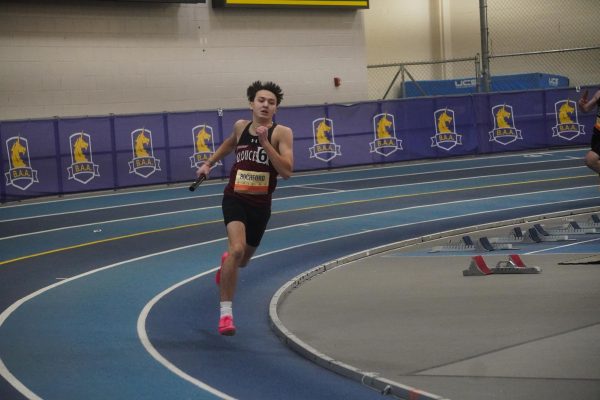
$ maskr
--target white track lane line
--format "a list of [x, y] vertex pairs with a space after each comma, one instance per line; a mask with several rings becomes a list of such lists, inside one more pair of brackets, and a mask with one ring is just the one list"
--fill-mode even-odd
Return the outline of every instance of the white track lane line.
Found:
[[[0, 237], [0, 241], [4, 240], [32, 235], [88, 226], [94, 226], [124, 221], [148, 218], [159, 216], [169, 215], [220, 207], [219, 206], [189, 209], [162, 213], [150, 214], [140, 216], [121, 219], [98, 221], [92, 223], [68, 226], [4, 237]], [[517, 172], [507, 174], [499, 173], [495, 175], [488, 175], [460, 178], [446, 179], [434, 181], [412, 183], [406, 184], [378, 186], [376, 187], [355, 189], [343, 190], [335, 190], [334, 193], [344, 193], [362, 192], [384, 188], [386, 189], [396, 187], [415, 187], [425, 185], [434, 185], [441, 182], [451, 182], [468, 181], [479, 178], [488, 178], [494, 176], [506, 176], [526, 174], [530, 174], [532, 172]], [[79, 211], [43, 215], [9, 220], [4, 220], [0, 222], [8, 222], [52, 216], [65, 215], [75, 213], [99, 210], [100, 209], [117, 208], [122, 206], [112, 206], [105, 208], [101, 208]], [[317, 193], [313, 194], [284, 197], [273, 199], [274, 202], [278, 202], [293, 199], [312, 197], [325, 196], [331, 193]], [[557, 171], [575, 169], [581, 169], [584, 167], [569, 167], [565, 168], [544, 170], [545, 171]], [[425, 195], [428, 193], [415, 193], [415, 195]], [[302, 184], [293, 187], [304, 187]], [[580, 187], [591, 187], [592, 185]], [[219, 192], [218, 196], [223, 195]]]
[[[0, 208], [3, 209], [32, 206], [60, 202], [91, 199], [115, 196], [125, 196], [129, 194], [137, 194], [142, 191], [133, 191], [126, 193], [114, 193], [72, 198], [30, 203], [25, 204], [7, 205]], [[93, 208], [54, 214], [46, 214], [30, 217], [26, 217], [2, 220], [0, 222], [5, 222], [17, 220], [66, 214], [115, 208], [115, 207], [132, 206], [182, 200], [187, 198], [166, 199], [157, 201], [141, 202], [122, 205]], [[396, 169], [400, 170], [410, 168], [414, 166], [425, 165], [425, 161], [411, 164], [394, 165], [378, 167], [377, 170]], [[364, 167], [366, 168], [346, 169], [342, 171], [327, 171], [325, 175], [334, 176], [335, 175], [352, 173], [358, 171], [373, 171], [373, 167]], [[470, 167], [462, 167], [451, 169], [440, 169], [446, 172], [454, 172], [467, 169], [468, 170], [493, 167], [503, 167], [507, 165], [503, 163], [482, 166]], [[417, 172], [410, 174], [385, 175], [370, 177], [370, 179], [404, 176], [412, 176], [440, 172], [435, 170], [426, 172]], [[442, 165], [447, 163], [466, 162], [483, 159], [464, 158], [466, 159], [451, 159], [436, 161], [434, 165]], [[184, 187], [170, 187], [164, 188], [142, 190], [145, 192], [154, 192], [166, 190], [179, 190]], [[317, 173], [302, 173], [296, 176], [297, 178], [324, 175], [322, 172]], [[535, 161], [527, 161], [521, 164], [537, 164], [561, 160], [537, 160]], [[320, 184], [347, 182], [351, 182], [356, 179], [351, 178], [344, 180], [336, 180], [319, 183]], [[515, 155], [499, 155], [495, 156], [483, 157], [486, 159], [504, 158], [515, 157]], [[304, 186], [299, 184], [297, 185], [282, 185], [279, 189], [298, 187]], [[520, 156], [524, 157], [542, 153], [528, 153]], [[565, 159], [570, 159], [578, 157], [567, 156]], [[218, 183], [211, 183], [209, 183], [215, 185]], [[222, 181], [217, 184], [223, 184]]]

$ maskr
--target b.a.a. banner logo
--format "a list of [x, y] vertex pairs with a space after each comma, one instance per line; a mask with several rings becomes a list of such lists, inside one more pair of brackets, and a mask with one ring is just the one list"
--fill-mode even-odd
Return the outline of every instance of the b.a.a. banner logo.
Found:
[[28, 140], [20, 136], [15, 136], [6, 140], [6, 146], [9, 157], [9, 171], [5, 173], [6, 183], [7, 186], [12, 186], [19, 189], [24, 190], [28, 188], [34, 183], [38, 183], [37, 172], [38, 171], [31, 168]]
[[[197, 168], [210, 158], [214, 154], [215, 150], [213, 131], [213, 127], [203, 124], [205, 125], [198, 125], [192, 128], [192, 138], [194, 145], [194, 154], [189, 158], [191, 163], [191, 168]], [[217, 165], [221, 165], [220, 161], [214, 164]]]
[[337, 156], [341, 155], [341, 146], [336, 144], [334, 136], [333, 120], [326, 118], [318, 118], [313, 121], [312, 125], [314, 142], [314, 146], [309, 148], [310, 154], [310, 158], [316, 158], [325, 162], [329, 161]]
[[386, 113], [376, 114], [373, 118], [374, 141], [369, 143], [370, 145], [370, 153], [374, 152], [382, 155], [386, 157], [398, 150], [402, 150], [402, 141], [396, 138], [394, 116]]
[[553, 132], [552, 137], [559, 137], [566, 140], [572, 140], [580, 135], [585, 135], [584, 126], [578, 123], [577, 108], [575, 101], [569, 100], [562, 100], [555, 103], [556, 122], [557, 124], [552, 128]]
[[507, 145], [519, 139], [522, 140], [521, 130], [515, 128], [513, 116], [513, 110], [512, 106], [504, 104], [505, 105], [495, 105], [491, 110], [494, 122], [494, 129], [489, 132], [489, 142], [494, 141], [503, 145]]
[[436, 131], [435, 136], [431, 137], [432, 142], [431, 147], [437, 147], [444, 150], [449, 151], [457, 145], [462, 145], [462, 135], [455, 132], [455, 119], [453, 110], [445, 108], [445, 109], [436, 110], [434, 113], [434, 119]]
[[161, 170], [160, 165], [160, 160], [154, 157], [151, 131], [142, 128], [131, 131], [132, 146], [133, 156], [132, 160], [128, 163], [130, 168], [128, 173], [134, 173], [144, 178], [146, 178], [155, 172]]
[[67, 169], [69, 181], [72, 179], [81, 183], [86, 184], [96, 176], [100, 176], [99, 171], [99, 165], [93, 163], [92, 146], [91, 136], [89, 134], [82, 132], [78, 132], [69, 136], [70, 149], [71, 153], [71, 165]]

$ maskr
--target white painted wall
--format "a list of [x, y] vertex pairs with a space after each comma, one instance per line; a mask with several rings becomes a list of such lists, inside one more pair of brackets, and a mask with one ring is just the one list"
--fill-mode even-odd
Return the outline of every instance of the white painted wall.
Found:
[[[289, 10], [275, 9], [213, 10], [209, 4], [163, 4], [84, 0], [78, 1], [20, 1], [3, 2], [0, 8], [0, 120], [60, 116], [97, 115], [246, 107], [245, 89], [254, 80], [273, 80], [281, 85], [285, 94], [283, 105], [293, 105], [350, 102], [366, 99], [365, 43], [362, 10]], [[336, 89], [332, 83], [335, 76], [342, 78], [342, 85]]]
[[[394, 75], [379, 75], [375, 95], [371, 87], [375, 79], [365, 65], [469, 57], [480, 52], [479, 19], [479, 0], [370, 0], [370, 9], [357, 11], [311, 10], [213, 10], [210, 5], [134, 3], [90, 0], [3, 0], [0, 7], [0, 120], [7, 119], [134, 113], [246, 107], [245, 88], [255, 79], [274, 80], [282, 86], [286, 94], [283, 105], [293, 105], [352, 102], [376, 98], [390, 83]], [[596, 0], [488, 0], [491, 48], [494, 54], [513, 52], [600, 45], [593, 29], [600, 18], [600, 3]], [[532, 71], [563, 73], [547, 59], [515, 58], [494, 62], [491, 73], [512, 73]], [[557, 62], [568, 67], [563, 74], [580, 77], [587, 83], [598, 81], [598, 56], [596, 51], [577, 58], [570, 54]], [[452, 75], [472, 76], [470, 65], [424, 68], [416, 79], [443, 79]], [[342, 78], [341, 88], [333, 87], [334, 76]]]
[[539, 50], [546, 50], [600, 45], [600, 41], [594, 32], [600, 18], [600, 0], [530, 0], [526, 1], [518, 0], [488, 0], [492, 5], [488, 14], [490, 29], [491, 52], [498, 54]]
[[[471, 57], [480, 52], [480, 33], [479, 0], [370, 0], [371, 8], [365, 15], [365, 27], [367, 58], [369, 64], [378, 64]], [[592, 33], [600, 16], [600, 2], [596, 0], [487, 0], [491, 54], [499, 54], [592, 46], [600, 45], [597, 35]]]
[[368, 64], [383, 64], [388, 63], [438, 59], [439, 53], [439, 25], [437, 4], [440, 0], [370, 0], [370, 8], [365, 15], [366, 50]]

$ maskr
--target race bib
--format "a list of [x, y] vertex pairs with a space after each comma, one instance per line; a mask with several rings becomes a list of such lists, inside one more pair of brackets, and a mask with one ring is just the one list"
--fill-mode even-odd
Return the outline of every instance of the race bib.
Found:
[[254, 194], [267, 194], [269, 187], [269, 179], [270, 175], [269, 172], [260, 172], [252, 171], [238, 170], [236, 176], [234, 187], [234, 191], [239, 193]]

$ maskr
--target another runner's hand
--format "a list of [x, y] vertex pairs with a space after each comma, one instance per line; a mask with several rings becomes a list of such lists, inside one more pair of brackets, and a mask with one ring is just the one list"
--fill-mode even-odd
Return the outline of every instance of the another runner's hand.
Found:
[[588, 90], [586, 89], [583, 93], [581, 97], [578, 101], [578, 106], [582, 109], [584, 109], [588, 101]]

